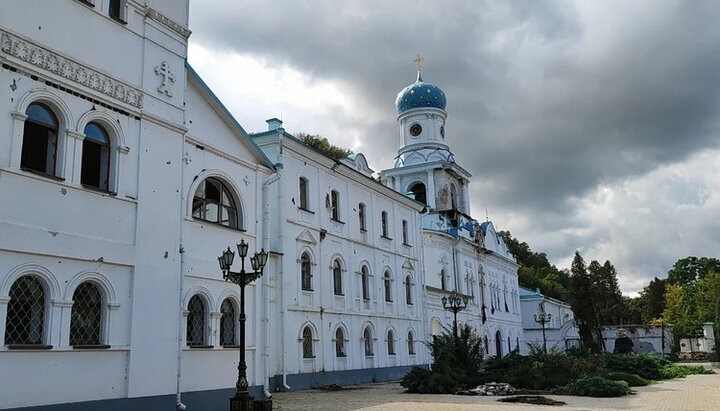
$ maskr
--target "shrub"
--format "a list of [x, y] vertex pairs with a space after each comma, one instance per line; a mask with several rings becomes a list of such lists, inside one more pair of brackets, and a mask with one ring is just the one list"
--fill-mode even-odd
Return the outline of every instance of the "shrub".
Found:
[[401, 385], [407, 389], [410, 393], [423, 393], [436, 394], [453, 393], [457, 391], [457, 383], [453, 378], [441, 374], [435, 371], [430, 371], [423, 368], [415, 367], [401, 380]]
[[613, 381], [596, 375], [579, 378], [567, 385], [563, 391], [565, 391], [572, 395], [598, 397], [615, 397], [627, 395], [630, 391], [628, 383], [624, 381]]
[[683, 378], [688, 375], [701, 374], [715, 374], [715, 371], [707, 369], [702, 366], [692, 366], [672, 364], [666, 364], [660, 371], [661, 377], [662, 379]]
[[649, 381], [635, 374], [624, 372], [611, 372], [603, 377], [609, 380], [616, 381], [623, 381], [627, 382], [630, 387], [645, 386], [649, 385]]
[[487, 360], [480, 376], [481, 382], [499, 381], [506, 382], [517, 388], [540, 390], [549, 389], [563, 386], [582, 375], [598, 373], [602, 371], [595, 363], [592, 357], [566, 355], [556, 350], [545, 353], [541, 350], [532, 350], [528, 356], [524, 356], [514, 353], [502, 358], [495, 358]]
[[624, 372], [637, 375], [647, 380], [655, 380], [664, 379], [660, 370], [671, 362], [661, 357], [645, 354], [633, 354], [621, 355], [604, 353], [600, 355], [599, 360], [602, 367], [614, 372]]

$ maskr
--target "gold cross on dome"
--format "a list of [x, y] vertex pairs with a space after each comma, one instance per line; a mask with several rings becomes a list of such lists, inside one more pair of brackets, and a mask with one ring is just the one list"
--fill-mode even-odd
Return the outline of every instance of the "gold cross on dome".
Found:
[[423, 60], [424, 62], [424, 58], [417, 54], [416, 58], [413, 60], [416, 64], [417, 70], [419, 74], [421, 70], [421, 64]]

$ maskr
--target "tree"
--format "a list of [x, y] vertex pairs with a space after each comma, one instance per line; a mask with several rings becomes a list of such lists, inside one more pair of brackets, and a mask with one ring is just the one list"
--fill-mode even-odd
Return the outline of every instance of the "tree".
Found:
[[673, 325], [673, 337], [676, 349], [681, 338], [693, 337], [698, 335], [702, 329], [702, 321], [700, 321], [694, 306], [691, 302], [693, 296], [688, 287], [683, 288], [677, 284], [668, 284], [665, 292], [666, 307], [663, 313], [665, 322]]
[[593, 302], [593, 290], [592, 281], [582, 257], [578, 251], [576, 251], [571, 267], [570, 282], [570, 301], [577, 325], [580, 337], [584, 346], [594, 352], [598, 352], [604, 348], [604, 344]]
[[677, 260], [672, 269], [668, 273], [668, 282], [682, 286], [694, 283], [703, 278], [711, 271], [720, 272], [720, 262], [717, 258], [705, 257], [699, 257], [691, 256]]
[[641, 314], [642, 314], [642, 322], [649, 323], [654, 320], [662, 317], [665, 306], [665, 296], [667, 281], [668, 280], [655, 277], [641, 292], [639, 298], [641, 298], [643, 302]]
[[694, 297], [696, 302], [697, 313], [700, 321], [705, 322], [711, 322], [715, 321], [716, 312], [718, 301], [720, 301], [720, 272], [713, 272], [715, 271], [709, 273], [697, 282], [695, 289]]
[[594, 259], [587, 268], [590, 279], [591, 287], [591, 295], [592, 301], [595, 307], [597, 319], [599, 323], [604, 325], [615, 324], [619, 324], [625, 320], [626, 314], [623, 297], [618, 285], [617, 277], [617, 273], [613, 265], [608, 260], [602, 265]]
[[329, 143], [328, 139], [318, 135], [313, 135], [305, 133], [299, 133], [295, 136], [307, 146], [333, 159], [338, 160], [346, 157], [352, 154], [352, 150], [347, 149], [335, 146]]

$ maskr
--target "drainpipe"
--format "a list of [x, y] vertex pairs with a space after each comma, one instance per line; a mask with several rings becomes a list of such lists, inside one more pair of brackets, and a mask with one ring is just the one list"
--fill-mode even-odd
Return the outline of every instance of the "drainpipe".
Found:
[[[291, 387], [287, 384], [286, 361], [286, 345], [285, 347], [286, 338], [285, 331], [287, 327], [285, 314], [287, 309], [285, 296], [284, 263], [285, 255], [283, 254], [280, 259], [279, 280], [280, 314], [282, 325], [280, 332], [280, 337], [282, 357], [282, 382], [284, 390], [291, 390]], [[278, 191], [278, 240], [281, 248], [284, 247], [284, 232], [283, 228], [284, 220], [284, 211], [285, 207], [282, 186]], [[284, 129], [278, 129], [278, 143], [279, 147], [278, 154], [278, 159], [282, 160], [284, 153], [283, 147]], [[278, 169], [282, 169], [282, 164], [275, 164]]]
[[185, 155], [184, 151], [186, 142], [186, 135], [183, 135], [181, 147], [181, 155], [180, 159], [181, 163], [180, 183], [181, 191], [180, 189], [179, 242], [180, 266], [178, 284], [178, 306], [179, 310], [178, 325], [177, 352], [177, 366], [176, 389], [176, 410], [184, 411], [187, 407], [181, 400], [182, 356], [183, 322], [183, 314], [184, 310], [183, 303], [184, 278], [185, 260], [185, 255], [183, 231], [184, 221], [184, 204], [185, 194], [183, 188], [184, 183], [185, 159]]
[[[272, 394], [269, 390], [269, 342], [270, 338], [269, 333], [269, 319], [270, 305], [269, 298], [270, 288], [268, 275], [265, 275], [261, 278], [262, 284], [263, 315], [262, 319], [264, 340], [263, 349], [263, 357], [265, 374], [264, 383], [264, 394], [266, 398], [271, 398]], [[263, 183], [262, 190], [263, 207], [262, 246], [265, 250], [269, 251], [270, 247], [269, 241], [270, 237], [269, 231], [270, 217], [270, 206], [271, 200], [269, 196], [270, 185], [276, 182], [280, 179], [279, 167], [278, 171], [272, 175]]]

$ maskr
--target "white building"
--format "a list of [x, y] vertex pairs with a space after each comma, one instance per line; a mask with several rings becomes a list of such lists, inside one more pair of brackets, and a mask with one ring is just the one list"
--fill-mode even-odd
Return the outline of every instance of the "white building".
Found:
[[550, 315], [549, 321], [545, 325], [545, 341], [548, 351], [553, 350], [565, 351], [569, 348], [580, 348], [580, 339], [570, 304], [544, 295], [538, 290], [533, 291], [520, 286], [520, 297], [522, 317], [525, 339], [527, 344], [539, 348], [543, 348], [543, 329], [542, 324], [537, 322], [535, 317], [542, 306], [546, 314]]
[[406, 193], [428, 206], [422, 216], [422, 237], [426, 295], [424, 316], [429, 323], [427, 338], [453, 326], [453, 314], [443, 309], [441, 299], [453, 290], [469, 298], [468, 308], [458, 314], [458, 323], [471, 325], [483, 339], [487, 355], [503, 355], [524, 347], [517, 276], [517, 264], [491, 222], [480, 223], [471, 217], [469, 191], [470, 174], [456, 163], [446, 138], [445, 127], [447, 116], [445, 94], [437, 87], [422, 80], [419, 65], [417, 81], [401, 91], [396, 99], [397, 117], [401, 145], [393, 168], [381, 171], [382, 182], [400, 192]]
[[490, 354], [504, 354], [523, 345], [515, 262], [489, 222], [481, 224], [469, 217], [468, 173], [456, 164], [444, 140], [444, 94], [420, 82], [408, 87], [443, 101], [442, 105], [403, 108], [398, 118], [405, 141], [395, 168], [382, 173], [384, 185], [375, 180], [362, 154], [336, 161], [312, 151], [283, 130], [278, 120], [269, 120], [269, 132], [249, 136], [186, 62], [188, 0], [6, 0], [0, 6], [0, 86], [7, 95], [0, 103], [0, 188], [0, 336], [0, 409], [34, 406], [44, 410], [171, 409], [181, 401], [191, 409], [225, 409], [234, 389], [239, 351], [239, 288], [223, 280], [215, 257], [242, 239], [249, 243], [251, 253], [263, 248], [272, 252], [264, 276], [246, 289], [248, 379], [255, 397], [276, 389], [399, 378], [413, 365], [427, 365], [431, 359], [423, 342], [452, 324], [439, 299], [453, 289], [470, 297], [470, 309], [460, 314], [460, 322], [472, 325], [484, 338]]

